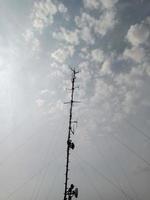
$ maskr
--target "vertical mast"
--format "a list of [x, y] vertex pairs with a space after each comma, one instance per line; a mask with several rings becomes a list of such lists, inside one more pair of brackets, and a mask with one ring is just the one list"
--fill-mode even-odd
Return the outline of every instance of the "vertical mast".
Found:
[[73, 107], [74, 103], [79, 103], [78, 101], [74, 101], [74, 96], [75, 84], [76, 74], [80, 72], [75, 70], [76, 69], [71, 69], [72, 71], [72, 81], [71, 94], [71, 98], [70, 102], [66, 102], [66, 104], [70, 104], [70, 108], [69, 121], [68, 133], [67, 144], [67, 152], [66, 163], [65, 180], [65, 187], [64, 196], [64, 200], [71, 200], [73, 196], [78, 197], [78, 188], [75, 188], [74, 190], [74, 186], [72, 183], [68, 189], [68, 180], [69, 178], [68, 179], [69, 166], [70, 152], [71, 148], [72, 150], [76, 147], [75, 146], [71, 139], [71, 134], [74, 134], [73, 125], [73, 123], [77, 123], [77, 121], [72, 121], [72, 115]]

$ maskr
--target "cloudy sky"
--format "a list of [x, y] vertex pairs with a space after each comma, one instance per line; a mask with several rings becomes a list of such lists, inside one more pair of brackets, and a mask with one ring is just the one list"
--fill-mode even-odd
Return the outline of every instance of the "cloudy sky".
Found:
[[80, 72], [75, 84], [80, 87], [75, 93], [75, 98], [82, 102], [74, 107], [74, 120], [78, 120], [76, 134], [71, 136], [76, 146], [75, 150], [71, 152], [70, 175], [69, 183], [74, 183], [79, 189], [79, 199], [84, 200], [149, 200], [150, 194], [150, 72], [150, 0], [35, 0], [0, 0], [0, 200], [58, 200], [63, 199], [66, 145], [69, 110], [69, 106], [63, 104], [70, 99], [70, 92], [66, 89], [71, 87], [71, 73], [69, 66], [75, 67]]

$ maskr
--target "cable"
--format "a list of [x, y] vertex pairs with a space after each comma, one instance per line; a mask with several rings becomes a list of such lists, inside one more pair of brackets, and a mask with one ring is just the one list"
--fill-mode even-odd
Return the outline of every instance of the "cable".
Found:
[[[39, 183], [38, 189], [37, 190], [37, 194], [36, 192], [35, 197], [36, 198], [31, 198], [31, 200], [35, 199], [34, 200], [38, 199], [40, 193], [40, 189], [41, 189], [43, 183], [48, 171], [48, 167], [44, 172], [40, 182]], [[51, 153], [52, 156], [54, 152], [56, 146], [59, 146], [60, 140], [58, 140], [59, 138], [59, 134], [55, 135], [58, 137], [55, 138], [55, 142], [53, 143], [53, 147]], [[49, 154], [50, 152], [50, 147], [49, 149], [51, 142], [51, 140], [48, 145], [47, 151], [45, 152], [44, 161], [44, 162], [49, 159], [47, 158], [51, 156]], [[33, 195], [31, 196], [33, 197]]]
[[[111, 171], [112, 171], [111, 166], [110, 168], [110, 164], [109, 166], [106, 161], [102, 152], [98, 150], [97, 150], [96, 146], [94, 146], [96, 151], [98, 152], [98, 155], [99, 153], [102, 157], [105, 163], [110, 170]], [[122, 187], [120, 183], [119, 182], [118, 187], [120, 187], [121, 190], [125, 193], [126, 193]], [[126, 197], [127, 195], [129, 199], [131, 199], [131, 197], [129, 197], [130, 196], [126, 194]], [[116, 179], [116, 177], [114, 177], [115, 181], [118, 182]], [[115, 159], [113, 160], [117, 160], [119, 159]]]
[[[51, 187], [49, 187], [49, 190], [46, 196], [48, 196], [44, 199], [47, 200], [51, 199], [49, 197], [50, 190], [52, 189], [52, 186], [53, 188], [56, 180], [56, 176], [58, 181], [58, 173], [60, 177], [60, 171], [61, 170], [56, 170], [55, 177], [54, 175], [53, 179], [51, 183]], [[59, 165], [58, 165], [57, 169], [58, 169]]]
[[[118, 157], [114, 156], [114, 160], [119, 162], [120, 167], [123, 172], [124, 176], [126, 179], [130, 188], [136, 197], [136, 200], [138, 199], [141, 200], [138, 196], [134, 189], [130, 183], [130, 181], [129, 181], [126, 173], [125, 172], [124, 168], [122, 166], [120, 161]], [[100, 153], [103, 158], [104, 159], [105, 159], [104, 156], [102, 152], [97, 150], [96, 146], [94, 146], [97, 152]], [[107, 165], [110, 169], [111, 169], [110, 165]], [[119, 185], [122, 189], [122, 186], [120, 184]], [[104, 162], [107, 164], [106, 161]], [[112, 151], [112, 150], [113, 149], [109, 150]], [[118, 163], [117, 164], [118, 166]]]
[[[8, 138], [12, 136], [13, 138], [14, 134], [15, 133], [8, 133], [6, 136], [1, 139], [0, 140], [0, 145], [4, 143]], [[14, 127], [12, 130], [13, 132], [17, 132], [15, 130], [19, 128], [23, 125], [23, 127], [25, 122], [28, 118], [28, 116], [26, 117], [25, 118], [22, 123], [21, 121], [18, 125], [17, 124], [14, 131]], [[36, 122], [38, 125], [38, 123], [40, 120], [39, 118]], [[33, 135], [36, 133], [31, 134]]]
[[40, 135], [39, 136], [44, 133], [42, 131], [38, 133], [36, 132], [35, 132], [28, 137], [25, 141], [26, 142], [24, 142], [16, 147], [13, 151], [6, 156], [4, 158], [1, 162], [0, 160], [0, 166], [7, 160], [8, 160], [11, 155], [17, 151], [18, 153], [18, 150], [25, 146], [27, 143], [28, 142], [32, 140], [33, 139], [33, 135], [34, 136]]
[[37, 188], [38, 188], [39, 183], [38, 179], [35, 184], [35, 188], [34, 186], [33, 191], [30, 198], [29, 199], [33, 200], [36, 193]]
[[34, 178], [38, 176], [44, 169], [50, 166], [51, 162], [49, 162], [39, 170], [28, 179], [27, 180], [23, 182], [24, 183], [19, 186], [14, 190], [10, 193], [8, 195], [5, 199], [4, 197], [4, 200], [8, 200], [9, 199], [17, 192], [21, 189]]
[[[10, 133], [8, 134], [4, 137], [5, 138], [0, 139], [0, 145], [4, 143], [9, 137], [14, 136], [14, 134]], [[17, 126], [19, 127], [24, 123], [22, 123]], [[25, 119], [24, 120], [25, 122]]]
[[[32, 176], [27, 180], [23, 182], [24, 183], [19, 186], [7, 196], [4, 200], [8, 200], [9, 199], [17, 192], [21, 189], [27, 184], [34, 178], [38, 176], [39, 174], [43, 172], [43, 170], [47, 170], [47, 168], [54, 162], [52, 160], [50, 161], [44, 166], [34, 174], [32, 175], [34, 176]], [[52, 159], [55, 160], [56, 160], [56, 158]], [[56, 142], [55, 143], [56, 145]], [[54, 146], [55, 148], [55, 145]], [[52, 152], [53, 154], [53, 151]]]
[[130, 123], [132, 122], [127, 119], [124, 119], [126, 122], [127, 123], [133, 128], [139, 132], [139, 133], [145, 137], [150, 141], [150, 136], [148, 136], [147, 133], [146, 135], [144, 131], [140, 129], [135, 125], [132, 123]]
[[129, 198], [125, 192], [115, 183], [101, 172], [89, 162], [86, 160], [82, 158], [81, 157], [79, 154], [78, 155], [83, 162], [87, 164], [85, 165], [87, 165], [91, 168], [95, 170], [93, 171], [95, 171], [103, 178], [109, 183], [115, 187], [113, 188], [115, 188], [122, 193], [125, 199], [128, 200], [129, 200]]
[[[85, 175], [86, 179], [88, 176], [89, 182], [90, 184], [91, 182], [91, 184], [96, 192], [97, 192], [98, 196], [99, 199], [103, 200], [104, 199], [100, 193], [100, 191], [98, 191], [90, 176], [88, 174], [85, 169], [81, 164], [81, 162], [78, 162], [78, 165], [82, 171]], [[76, 156], [76, 157], [79, 161], [79, 157]], [[92, 183], [93, 183], [93, 184], [92, 185]]]
[[150, 162], [149, 162], [146, 160], [141, 156], [134, 150], [127, 145], [127, 144], [122, 142], [119, 138], [114, 135], [115, 134], [110, 133], [111, 136], [119, 143], [127, 149], [129, 150], [127, 151], [129, 151], [133, 154], [137, 156], [135, 157], [137, 157], [141, 160], [147, 165], [150, 167]]
[[41, 134], [42, 133], [36, 134], [38, 133], [33, 133], [35, 134], [30, 135], [26, 140], [25, 142], [19, 145], [10, 153], [6, 156], [4, 158], [1, 162], [0, 160], [0, 166], [6, 161], [8, 160], [11, 155], [17, 151], [18, 153], [18, 150], [22, 148], [22, 147], [26, 145], [26, 143], [33, 139], [33, 136], [36, 135], [36, 136]]
[[124, 178], [125, 176], [128, 183], [129, 187], [132, 191], [135, 196], [136, 200], [141, 200], [138, 195], [137, 193], [130, 182], [126, 173], [124, 169], [121, 165], [120, 161], [119, 160], [120, 165], [119, 163], [121, 169], [122, 169], [124, 176]]
[[116, 160], [120, 163], [116, 163], [119, 164], [120, 167], [123, 173], [123, 174], [127, 181], [130, 189], [132, 190], [132, 192], [135, 196], [136, 200], [141, 200], [138, 196], [138, 195], [135, 191], [135, 190], [130, 182], [126, 173], [125, 170], [121, 164], [121, 163], [118, 157], [114, 156], [114, 160]]
[[48, 162], [45, 166], [42, 167], [28, 179], [25, 181], [15, 189], [11, 192], [10, 192], [6, 198], [3, 199], [6, 200], [7, 200], [11, 198], [14, 194], [20, 190], [33, 179], [39, 175], [39, 174], [43, 172], [43, 170], [47, 169], [53, 162], [55, 159], [52, 161], [52, 160]]

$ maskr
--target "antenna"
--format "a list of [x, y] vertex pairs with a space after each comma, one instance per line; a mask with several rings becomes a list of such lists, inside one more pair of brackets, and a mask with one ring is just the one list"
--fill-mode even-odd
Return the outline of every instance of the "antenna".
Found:
[[78, 188], [75, 188], [73, 184], [72, 183], [68, 189], [68, 182], [69, 178], [68, 177], [70, 157], [70, 150], [74, 150], [75, 146], [71, 139], [71, 134], [75, 135], [74, 134], [74, 124], [77, 124], [77, 121], [73, 120], [72, 121], [72, 117], [73, 105], [76, 103], [81, 103], [78, 101], [74, 101], [74, 90], [78, 88], [79, 87], [75, 87], [76, 74], [80, 73], [78, 72], [80, 71], [76, 71], [74, 67], [74, 69], [70, 67], [70, 68], [72, 72], [72, 79], [71, 96], [71, 100], [69, 102], [65, 102], [65, 104], [70, 104], [69, 122], [68, 132], [67, 145], [67, 152], [66, 163], [65, 180], [65, 187], [64, 196], [64, 200], [71, 200], [73, 196], [76, 198], [78, 197]]

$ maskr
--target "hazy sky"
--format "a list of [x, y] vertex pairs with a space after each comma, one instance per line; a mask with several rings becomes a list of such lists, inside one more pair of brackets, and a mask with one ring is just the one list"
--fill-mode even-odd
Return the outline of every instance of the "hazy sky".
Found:
[[74, 107], [74, 119], [79, 121], [75, 135], [71, 136], [77, 148], [71, 153], [70, 174], [69, 184], [72, 183], [79, 188], [79, 200], [150, 200], [150, 194], [150, 72], [150, 0], [144, 0], [39, 0], [0, 0], [0, 200], [63, 200], [67, 130], [68, 128], [69, 106], [62, 103], [69, 100], [70, 94], [66, 88], [70, 88], [71, 73], [69, 65], [81, 71], [75, 83], [81, 87], [75, 93], [75, 99], [82, 103]]

